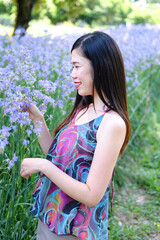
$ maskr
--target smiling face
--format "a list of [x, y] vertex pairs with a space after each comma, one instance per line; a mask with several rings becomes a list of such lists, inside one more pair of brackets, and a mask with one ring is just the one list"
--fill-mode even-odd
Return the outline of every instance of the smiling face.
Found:
[[83, 56], [83, 55], [80, 49], [79, 48], [72, 50], [72, 54], [71, 61], [73, 66], [73, 70], [72, 71], [71, 76], [74, 80], [75, 86], [76, 84], [76, 89], [78, 90], [78, 94], [82, 96], [92, 95], [93, 89], [93, 68], [92, 68], [90, 60]]

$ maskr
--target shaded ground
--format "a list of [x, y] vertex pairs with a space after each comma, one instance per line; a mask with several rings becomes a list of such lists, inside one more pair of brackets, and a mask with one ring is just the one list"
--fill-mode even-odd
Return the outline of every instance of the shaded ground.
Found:
[[148, 194], [145, 189], [139, 189], [133, 184], [129, 183], [127, 187], [119, 189], [119, 194], [117, 188], [114, 198], [114, 206], [113, 204], [114, 211], [111, 217], [111, 228], [117, 228], [119, 232], [122, 231], [122, 234], [118, 234], [116, 237], [116, 231], [112, 229], [113, 235], [110, 239], [119, 240], [133, 239], [152, 240], [160, 240], [160, 215], [159, 200], [156, 196]]

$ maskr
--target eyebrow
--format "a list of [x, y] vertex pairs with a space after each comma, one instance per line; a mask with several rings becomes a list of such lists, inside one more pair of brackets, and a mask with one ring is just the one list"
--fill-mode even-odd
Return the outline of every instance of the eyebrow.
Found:
[[79, 62], [78, 62], [75, 61], [70, 63], [74, 64], [79, 64], [81, 62]]

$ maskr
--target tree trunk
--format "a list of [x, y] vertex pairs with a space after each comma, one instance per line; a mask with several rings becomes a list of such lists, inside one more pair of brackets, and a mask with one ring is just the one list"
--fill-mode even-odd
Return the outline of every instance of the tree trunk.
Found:
[[29, 21], [31, 20], [31, 15], [33, 7], [37, 0], [17, 0], [17, 12], [15, 24], [13, 35], [19, 35], [19, 37], [25, 35], [26, 29], [27, 29], [29, 25]]

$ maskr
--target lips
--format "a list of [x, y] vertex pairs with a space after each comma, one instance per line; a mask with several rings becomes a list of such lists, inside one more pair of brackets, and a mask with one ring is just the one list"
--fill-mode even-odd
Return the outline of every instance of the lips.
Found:
[[76, 89], [78, 89], [81, 84], [81, 82], [74, 82], [76, 86]]

